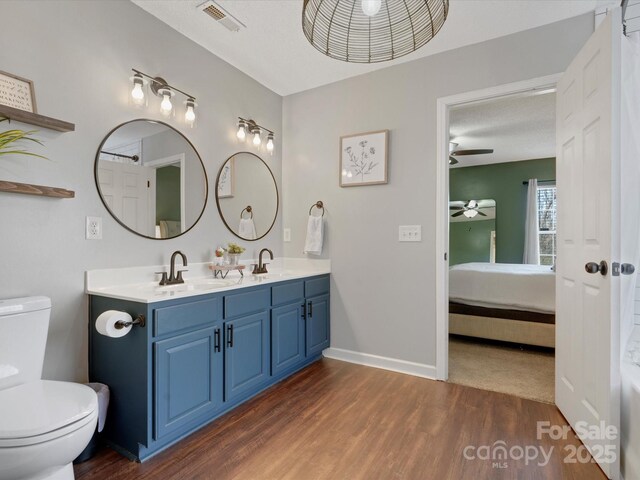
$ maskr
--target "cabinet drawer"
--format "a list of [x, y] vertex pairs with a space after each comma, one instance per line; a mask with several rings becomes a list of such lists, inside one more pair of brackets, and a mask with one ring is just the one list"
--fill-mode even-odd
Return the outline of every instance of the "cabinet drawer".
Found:
[[307, 298], [320, 295], [329, 293], [330, 285], [329, 276], [323, 277], [305, 281], [305, 297]]
[[288, 283], [284, 285], [277, 285], [272, 288], [272, 306], [277, 306], [295, 302], [296, 301], [304, 299], [304, 282], [300, 281], [298, 282]]
[[210, 323], [212, 323], [220, 319], [220, 297], [215, 298], [166, 307], [156, 309], [154, 315], [155, 320], [154, 327], [154, 336], [159, 336], [178, 331], [190, 329]]
[[247, 292], [239, 293], [225, 296], [224, 301], [224, 317], [225, 319], [257, 312], [264, 310], [269, 308], [271, 299], [271, 293], [269, 288], [260, 288], [260, 289]]

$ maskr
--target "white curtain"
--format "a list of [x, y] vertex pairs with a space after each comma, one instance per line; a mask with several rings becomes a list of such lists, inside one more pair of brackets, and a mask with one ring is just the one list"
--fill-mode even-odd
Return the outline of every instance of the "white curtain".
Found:
[[528, 184], [527, 207], [526, 212], [525, 235], [523, 262], [525, 264], [539, 264], [539, 240], [538, 236], [539, 232], [538, 217], [537, 186], [537, 179], [529, 179]]

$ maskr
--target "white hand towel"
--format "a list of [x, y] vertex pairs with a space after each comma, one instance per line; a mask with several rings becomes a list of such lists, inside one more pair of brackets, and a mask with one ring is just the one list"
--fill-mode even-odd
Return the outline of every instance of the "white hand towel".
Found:
[[306, 241], [303, 253], [308, 254], [320, 255], [322, 251], [323, 241], [323, 216], [312, 216], [310, 215], [308, 220]]
[[255, 240], [257, 236], [254, 222], [250, 217], [246, 219], [241, 219], [239, 225], [239, 229], [238, 233], [241, 238], [248, 240]]

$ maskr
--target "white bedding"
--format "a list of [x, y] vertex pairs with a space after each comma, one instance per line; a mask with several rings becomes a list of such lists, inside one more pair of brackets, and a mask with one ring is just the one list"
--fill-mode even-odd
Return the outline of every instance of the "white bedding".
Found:
[[548, 266], [489, 263], [466, 263], [451, 267], [449, 274], [449, 299], [453, 302], [483, 307], [533, 311], [543, 313], [555, 313], [555, 272]]

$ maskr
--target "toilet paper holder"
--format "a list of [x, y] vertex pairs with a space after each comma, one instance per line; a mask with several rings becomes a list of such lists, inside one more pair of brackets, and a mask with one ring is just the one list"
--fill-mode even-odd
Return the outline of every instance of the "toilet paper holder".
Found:
[[145, 327], [146, 323], [146, 319], [144, 315], [140, 314], [134, 320], [129, 322], [121, 321], [117, 321], [114, 325], [116, 329], [120, 330], [131, 326], [137, 325], [141, 327]]

